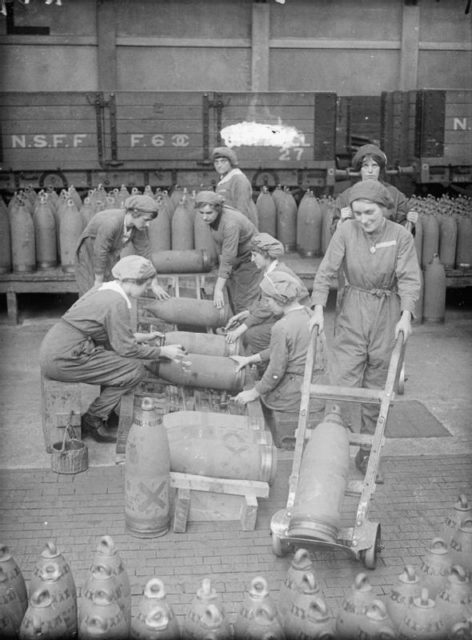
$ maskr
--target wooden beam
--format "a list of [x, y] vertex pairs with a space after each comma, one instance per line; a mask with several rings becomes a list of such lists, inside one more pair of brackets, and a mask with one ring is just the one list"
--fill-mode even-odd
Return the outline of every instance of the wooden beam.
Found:
[[400, 62], [399, 90], [404, 91], [413, 90], [417, 89], [418, 73], [419, 41], [420, 23], [420, 9], [418, 5], [403, 4]]
[[98, 91], [113, 92], [118, 89], [117, 82], [117, 64], [116, 41], [116, 9], [112, 0], [98, 0], [96, 12], [97, 28], [98, 54]]
[[171, 487], [179, 489], [185, 489], [218, 493], [259, 497], [268, 497], [269, 493], [269, 484], [260, 481], [216, 478], [205, 476], [170, 471], [170, 483]]
[[250, 496], [246, 496], [242, 501], [240, 513], [240, 520], [241, 530], [245, 531], [249, 531], [254, 530], [256, 526], [258, 507], [258, 503], [257, 498]]
[[116, 42], [118, 46], [149, 47], [171, 47], [200, 48], [249, 48], [251, 45], [251, 40], [244, 38], [230, 38], [226, 39], [220, 38], [192, 38], [170, 37], [148, 36], [133, 36], [127, 35], [117, 37]]
[[253, 2], [252, 7], [252, 40], [251, 81], [251, 91], [260, 92], [269, 91], [269, 53], [270, 5], [266, 3]]
[[173, 531], [176, 533], [183, 533], [186, 531], [188, 518], [189, 514], [191, 497], [189, 489], [178, 489], [174, 508]]
[[[380, 404], [385, 394], [384, 389], [376, 389], [352, 387], [347, 387], [330, 385], [312, 384], [310, 387], [310, 397], [316, 397], [334, 400], [339, 400], [363, 403]], [[393, 393], [391, 400], [393, 403], [394, 397]]]
[[344, 49], [349, 50], [353, 49], [376, 50], [399, 50], [401, 45], [399, 40], [365, 40], [345, 39], [319, 38], [273, 38], [269, 40], [269, 48], [288, 49], [331, 49], [340, 50]]

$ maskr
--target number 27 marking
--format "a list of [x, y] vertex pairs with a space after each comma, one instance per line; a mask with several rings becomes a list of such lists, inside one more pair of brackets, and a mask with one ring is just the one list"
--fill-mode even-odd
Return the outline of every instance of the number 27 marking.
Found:
[[301, 147], [295, 147], [291, 148], [283, 149], [279, 156], [279, 161], [289, 161], [293, 159], [291, 153], [293, 152], [296, 161], [300, 161], [302, 157], [304, 149]]

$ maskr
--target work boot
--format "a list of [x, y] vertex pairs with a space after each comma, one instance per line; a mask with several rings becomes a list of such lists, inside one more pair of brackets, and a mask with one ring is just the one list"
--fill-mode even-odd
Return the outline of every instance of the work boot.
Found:
[[82, 436], [89, 436], [96, 441], [102, 443], [116, 443], [117, 439], [116, 435], [106, 427], [106, 421], [99, 417], [86, 412], [81, 419]]
[[[369, 460], [370, 454], [370, 450], [360, 448], [357, 453], [355, 457], [355, 465], [360, 472], [365, 475], [367, 468]], [[379, 464], [377, 471], [375, 482], [377, 484], [384, 484], [384, 478]]]
[[119, 424], [119, 415], [114, 411], [112, 411], [108, 418], [107, 423], [107, 429], [114, 434], [117, 432]]

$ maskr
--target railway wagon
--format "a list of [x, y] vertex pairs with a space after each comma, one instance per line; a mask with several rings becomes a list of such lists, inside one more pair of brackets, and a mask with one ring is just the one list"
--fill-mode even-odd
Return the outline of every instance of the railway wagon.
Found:
[[51, 186], [61, 188], [72, 184], [77, 188], [91, 188], [101, 183], [108, 187], [121, 185], [167, 187], [176, 183], [194, 188], [217, 181], [211, 158], [211, 151], [214, 146], [226, 144], [236, 149], [241, 165], [255, 186], [285, 184], [324, 187], [335, 183], [336, 95], [332, 93], [245, 93], [147, 92], [90, 92], [4, 93], [0, 98], [0, 129], [1, 133], [0, 186], [1, 190], [13, 190], [29, 184], [36, 188]]
[[426, 185], [435, 184], [446, 186], [453, 184], [457, 185], [472, 184], [472, 90], [424, 90], [419, 91], [382, 93], [381, 105], [381, 144], [393, 166], [405, 167], [416, 184]]
[[472, 91], [446, 90], [384, 92], [378, 96], [337, 96], [333, 93], [263, 92], [92, 92], [4, 93], [0, 98], [0, 190], [9, 192], [30, 184], [37, 188], [52, 186], [58, 189], [72, 184], [81, 190], [103, 184], [107, 187], [128, 186], [168, 188], [176, 184], [194, 188], [215, 184], [217, 177], [211, 162], [211, 148], [223, 143], [236, 149], [242, 170], [247, 173], [255, 189], [282, 183], [288, 186], [333, 191], [337, 181], [356, 176], [349, 168], [350, 158], [356, 147], [368, 141], [380, 143], [389, 158], [388, 174], [406, 178], [401, 187], [410, 194], [422, 186], [470, 185], [472, 181]]

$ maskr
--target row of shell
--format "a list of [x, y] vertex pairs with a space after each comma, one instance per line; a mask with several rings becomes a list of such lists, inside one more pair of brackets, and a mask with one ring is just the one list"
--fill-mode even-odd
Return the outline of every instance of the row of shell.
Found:
[[[0, 273], [30, 271], [49, 268], [60, 264], [65, 271], [72, 271], [78, 236], [94, 214], [105, 209], [121, 208], [127, 197], [140, 192], [135, 186], [130, 191], [124, 186], [108, 191], [100, 184], [96, 189], [90, 190], [83, 201], [73, 185], [58, 195], [53, 189], [43, 190], [37, 193], [31, 188], [17, 192], [7, 206], [0, 198]], [[268, 233], [282, 242], [286, 251], [297, 251], [305, 257], [324, 255], [332, 234], [332, 221], [335, 209], [335, 200], [330, 197], [317, 198], [309, 188], [298, 203], [289, 188], [278, 185], [271, 193], [264, 185], [256, 199], [259, 222], [259, 231]], [[439, 198], [428, 197], [412, 197], [410, 204], [420, 214], [415, 229], [415, 243], [421, 267], [425, 268], [437, 253], [445, 268], [470, 268], [472, 264], [472, 204], [470, 198], [460, 197], [453, 199], [446, 196]], [[205, 252], [205, 258], [197, 257], [187, 270], [207, 270], [217, 263], [217, 251], [208, 226], [195, 212], [195, 193], [176, 186], [170, 195], [166, 191], [146, 186], [143, 192], [157, 201], [159, 214], [148, 227], [153, 253], [197, 250]], [[173, 265], [166, 271], [164, 256], [156, 267], [162, 272], [171, 272]]]
[[439, 255], [440, 260], [446, 269], [467, 269], [472, 267], [472, 202], [471, 198], [459, 197], [452, 200], [446, 196], [435, 198], [429, 196], [424, 198], [411, 198], [411, 205], [419, 215], [418, 221], [415, 226], [415, 244], [420, 264], [424, 269], [431, 262], [435, 254]]
[[[78, 239], [93, 215], [101, 210], [122, 208], [125, 199], [131, 194], [124, 186], [108, 193], [101, 186], [89, 192], [83, 201], [72, 185], [58, 195], [53, 189], [41, 190], [38, 194], [32, 189], [26, 189], [14, 194], [7, 205], [0, 197], [0, 273], [24, 273], [54, 268], [59, 265], [64, 272], [73, 272]], [[159, 214], [149, 225], [149, 234], [153, 256], [157, 261], [156, 267], [160, 273], [208, 271], [217, 261], [216, 247], [208, 227], [199, 216], [195, 216], [192, 196], [185, 191], [176, 191], [171, 198], [165, 191], [153, 193], [149, 188], [143, 191], [154, 198], [158, 204]], [[134, 188], [132, 194], [139, 191]]]
[[103, 536], [100, 540], [86, 580], [79, 598], [70, 565], [52, 540], [47, 543], [34, 567], [28, 588], [18, 565], [6, 546], [0, 546], [0, 637], [27, 640], [38, 638], [103, 638], [128, 637], [131, 623], [131, 589], [128, 575], [111, 536]]
[[259, 231], [268, 233], [282, 242], [286, 251], [297, 251], [305, 257], [320, 256], [324, 254], [331, 238], [331, 230], [335, 201], [330, 197], [316, 198], [312, 190], [308, 189], [303, 196], [298, 205], [294, 196], [288, 188], [279, 185], [271, 193], [266, 186], [262, 188], [256, 200], [259, 220]]
[[231, 637], [252, 639], [317, 638], [392, 638], [416, 639], [469, 638], [472, 631], [472, 509], [465, 496], [461, 495], [446, 520], [442, 538], [434, 538], [417, 571], [412, 565], [405, 566], [387, 595], [377, 595], [366, 573], [358, 573], [336, 611], [329, 607], [317, 576], [312, 554], [304, 548], [297, 549], [281, 586], [277, 600], [271, 596], [267, 581], [262, 575], [251, 580], [234, 621], [229, 620], [223, 601], [208, 578], [204, 578], [180, 623], [168, 601], [163, 581], [156, 577], [147, 581], [134, 616], [132, 612], [130, 581], [124, 564], [111, 537], [102, 536], [79, 598], [70, 566], [53, 542], [48, 542], [34, 567], [28, 591], [20, 568], [5, 546], [0, 546], [0, 620], [2, 637], [22, 639], [78, 637], [82, 639], [101, 638], [156, 640], [163, 638], [225, 639]]

